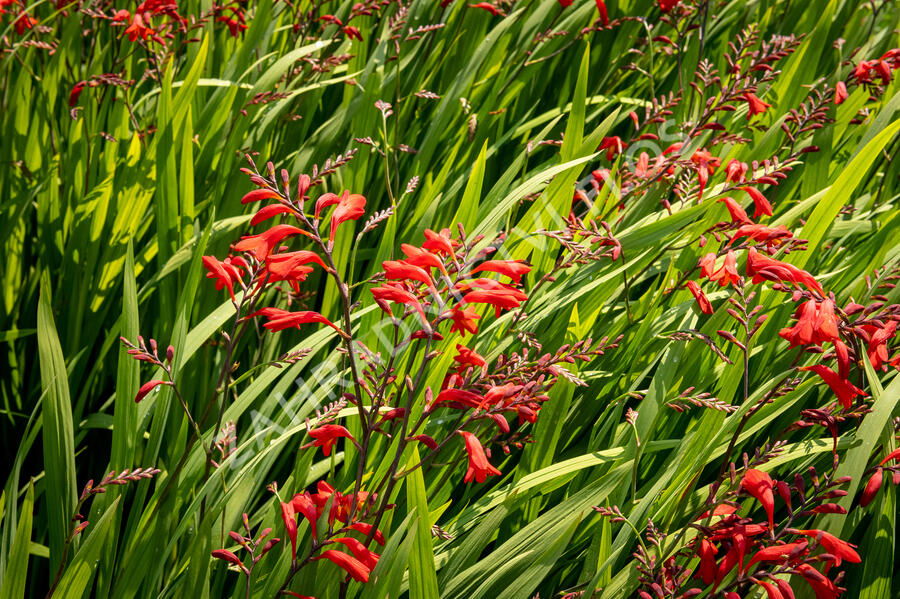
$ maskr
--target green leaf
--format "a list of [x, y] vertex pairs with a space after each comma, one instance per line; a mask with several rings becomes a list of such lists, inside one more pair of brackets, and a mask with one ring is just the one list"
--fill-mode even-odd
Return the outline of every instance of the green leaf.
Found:
[[[431, 530], [431, 524], [428, 517], [429, 512], [424, 479], [421, 467], [406, 476], [407, 504], [416, 509], [418, 514], [415, 521], [415, 541], [413, 550], [409, 560], [409, 595], [411, 599], [431, 599], [439, 596]], [[417, 449], [414, 445], [406, 467], [412, 467], [419, 463], [420, 459]]]
[[109, 539], [112, 531], [112, 525], [115, 520], [115, 515], [119, 502], [119, 498], [106, 510], [96, 525], [91, 526], [87, 538], [83, 540], [80, 548], [66, 569], [54, 594], [55, 597], [75, 599], [86, 596], [103, 548]]
[[33, 515], [34, 493], [34, 484], [30, 481], [19, 516], [15, 539], [10, 552], [10, 558], [0, 585], [0, 599], [19, 599], [24, 598], [27, 580], [29, 551], [31, 543]]

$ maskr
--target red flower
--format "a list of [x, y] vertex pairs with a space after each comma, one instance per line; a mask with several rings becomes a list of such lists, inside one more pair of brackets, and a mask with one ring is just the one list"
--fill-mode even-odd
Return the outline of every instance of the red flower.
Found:
[[235, 282], [240, 282], [241, 278], [241, 274], [239, 268], [232, 263], [232, 259], [227, 257], [225, 261], [220, 261], [213, 256], [202, 256], [202, 265], [208, 270], [207, 278], [216, 279], [215, 288], [219, 290], [227, 288], [233, 301], [235, 300], [233, 288]]
[[250, 222], [251, 226], [254, 226], [277, 215], [292, 212], [292, 208], [288, 206], [280, 204], [273, 204], [264, 207], [257, 212], [252, 218]]
[[289, 328], [299, 328], [299, 324], [312, 323], [318, 323], [325, 324], [331, 327], [344, 337], [345, 333], [338, 327], [322, 315], [313, 311], [308, 311], [292, 312], [285, 310], [272, 307], [265, 307], [245, 317], [246, 318], [251, 318], [259, 315], [264, 316], [269, 320], [263, 326], [272, 331], [280, 331]]
[[387, 280], [414, 280], [423, 283], [430, 289], [435, 296], [438, 293], [434, 288], [432, 280], [429, 274], [421, 268], [403, 261], [384, 261], [382, 264]]
[[439, 234], [427, 228], [424, 232], [427, 241], [421, 246], [425, 249], [448, 255], [455, 259], [455, 253], [453, 248], [460, 244], [450, 238], [450, 234], [448, 229], [443, 229]]
[[741, 486], [745, 491], [758, 500], [765, 510], [767, 514], [770, 529], [774, 527], [774, 497], [772, 489], [775, 484], [768, 474], [759, 470], [751, 468], [747, 470], [741, 482]]
[[[373, 528], [373, 525], [362, 522], [354, 522], [347, 527], [368, 536]], [[382, 533], [377, 529], [374, 536], [374, 540], [381, 545], [385, 545], [385, 539]]]
[[403, 243], [400, 248], [406, 257], [405, 262], [422, 268], [437, 268], [446, 276], [447, 272], [441, 260], [434, 254], [424, 249], [408, 244]]
[[754, 580], [756, 583], [764, 588], [767, 594], [767, 599], [785, 599], [784, 595], [782, 594], [777, 586], [771, 583], [759, 580]]
[[750, 195], [755, 207], [754, 218], [758, 218], [762, 215], [772, 216], [773, 212], [771, 205], [761, 192], [752, 187], [741, 187], [741, 189]]
[[380, 556], [366, 548], [365, 545], [358, 540], [350, 537], [340, 537], [332, 540], [332, 542], [344, 544], [353, 554], [355, 558], [363, 564], [370, 570], [374, 569], [378, 562]]
[[256, 259], [261, 261], [265, 259], [282, 240], [287, 237], [306, 233], [299, 228], [289, 225], [282, 224], [275, 226], [260, 234], [249, 236], [243, 236], [240, 241], [233, 245], [235, 250], [252, 254]]
[[531, 266], [522, 261], [508, 260], [492, 260], [483, 262], [476, 267], [471, 272], [472, 274], [480, 272], [494, 272], [508, 277], [513, 280], [516, 285], [521, 284], [521, 277], [531, 271]]
[[355, 558], [342, 552], [334, 550], [327, 550], [313, 560], [327, 559], [344, 570], [355, 580], [359, 582], [368, 582], [369, 578], [370, 569]]
[[343, 426], [331, 424], [326, 424], [317, 428], [311, 429], [307, 433], [315, 440], [311, 445], [317, 447], [322, 447], [323, 453], [326, 457], [330, 455], [332, 446], [336, 443], [338, 438], [347, 438], [355, 443], [355, 440], [349, 431]]
[[764, 548], [758, 551], [747, 565], [748, 569], [754, 564], [758, 562], [772, 562], [784, 564], [794, 560], [806, 551], [808, 544], [806, 540], [779, 545], [775, 545]]
[[835, 586], [834, 583], [809, 564], [803, 563], [798, 565], [796, 569], [812, 588], [814, 591], [817, 599], [837, 599], [843, 590]]
[[788, 282], [797, 285], [802, 285], [824, 296], [824, 291], [817, 281], [807, 272], [794, 266], [760, 254], [755, 248], [750, 248], [748, 253], [747, 274], [753, 277], [752, 283], [757, 284], [764, 280]]
[[726, 166], [726, 181], [735, 182], [742, 182], [745, 180], [745, 176], [748, 169], [748, 165], [735, 159], [730, 159]]
[[812, 371], [819, 375], [835, 394], [842, 405], [846, 408], [850, 408], [854, 398], [858, 395], [865, 397], [869, 394], [856, 387], [848, 380], [842, 378], [835, 372], [822, 364], [799, 368], [799, 370], [808, 371]]
[[873, 475], [869, 478], [860, 498], [860, 507], [866, 507], [873, 500], [882, 486], [883, 472], [881, 468], [877, 468]]
[[172, 384], [162, 380], [151, 380], [140, 387], [135, 397], [135, 403], [139, 402], [151, 392], [155, 388], [160, 385], [168, 385]]
[[423, 322], [428, 326], [428, 322], [421, 304], [415, 295], [395, 284], [387, 283], [385, 285], [370, 289], [377, 302], [381, 302], [381, 308], [390, 314], [390, 309], [385, 302], [393, 302], [412, 306], [419, 314]]
[[427, 409], [429, 411], [433, 410], [439, 403], [447, 401], [461, 404], [466, 407], [479, 408], [485, 397], [471, 391], [453, 388], [448, 388], [442, 390]]
[[887, 342], [895, 336], [897, 321], [890, 320], [883, 326], [879, 327], [875, 325], [863, 325], [863, 329], [871, 336], [868, 345], [868, 357], [873, 366], [876, 370], [884, 368], [883, 363], [889, 360], [889, 355], [887, 349]]
[[119, 9], [114, 15], [112, 19], [113, 22], [120, 22], [124, 21], [126, 22], [130, 22], [131, 16], [130, 11], [123, 9]]
[[364, 209], [366, 202], [365, 196], [357, 194], [351, 194], [345, 191], [342, 195], [332, 215], [329, 240], [333, 242], [338, 227], [343, 223], [350, 220], [356, 220], [365, 214]]
[[124, 33], [128, 35], [130, 41], [135, 42], [138, 38], [145, 40], [150, 36], [154, 35], [155, 31], [151, 28], [145, 26], [141, 14], [136, 13], [130, 25], [125, 29]]
[[296, 559], [297, 528], [297, 524], [295, 516], [295, 511], [291, 503], [280, 502], [282, 519], [285, 526], [288, 537], [291, 543], [292, 551], [292, 558]]
[[820, 302], [809, 300], [800, 306], [795, 315], [799, 319], [794, 327], [782, 329], [778, 334], [783, 338], [791, 343], [791, 348], [797, 345], [818, 344], [840, 341], [838, 330], [838, 319], [834, 312], [834, 304], [830, 299]]
[[743, 207], [730, 197], [724, 197], [717, 200], [724, 203], [734, 224], [752, 224], [752, 222], [749, 218]]
[[698, 551], [700, 562], [697, 573], [704, 583], [708, 585], [712, 583], [715, 579], [717, 570], [716, 555], [717, 551], [714, 545], [706, 539], [701, 539]]
[[485, 10], [489, 12], [494, 16], [506, 16], [499, 8], [492, 4], [488, 2], [479, 2], [479, 3], [467, 5], [472, 8], [477, 8]]
[[573, 2], [573, 0], [558, 0], [559, 3], [561, 7], [565, 8], [571, 6]]
[[456, 347], [458, 353], [453, 359], [460, 364], [460, 369], [464, 369], [467, 366], [471, 366], [484, 367], [486, 363], [484, 358], [472, 349], [457, 344]]
[[470, 482], [473, 478], [479, 483], [483, 483], [488, 475], [499, 475], [502, 473], [489, 463], [482, 446], [477, 437], [472, 433], [465, 431], [458, 431], [460, 435], [464, 438], [466, 450], [468, 454], [469, 466], [464, 478], [465, 483]]
[[74, 107], [77, 103], [80, 95], [83, 89], [86, 85], [86, 81], [82, 81], [75, 84], [75, 85], [70, 93], [69, 100], [69, 107]]
[[304, 266], [307, 264], [314, 263], [318, 264], [327, 271], [332, 271], [314, 251], [301, 250], [297, 251], [270, 255], [266, 257], [266, 269], [269, 275], [269, 282], [295, 279], [304, 280], [312, 268]]
[[211, 552], [212, 558], [220, 559], [239, 567], [245, 574], [249, 575], [249, 572], [240, 559], [231, 551], [224, 549], [219, 549]]
[[504, 291], [505, 290], [483, 290], [471, 291], [464, 296], [462, 301], [465, 303], [484, 303], [492, 305], [495, 309], [495, 316], [499, 317], [501, 309], [512, 309], [520, 306], [521, 302], [517, 297]]
[[268, 189], [258, 189], [250, 192], [243, 196], [240, 203], [246, 204], [269, 199], [276, 199], [281, 197], [278, 193]]
[[18, 35], [23, 35], [25, 31], [32, 29], [39, 21], [23, 11], [14, 22], [15, 29]]
[[688, 281], [686, 285], [687, 288], [694, 297], [702, 313], [707, 314], [712, 314], [714, 311], [711, 304], [699, 286], [695, 281]]
[[748, 92], [744, 94], [744, 99], [748, 104], [748, 120], [755, 115], [764, 113], [772, 105], [767, 103], [766, 103], [752, 93]]
[[472, 308], [457, 308], [452, 309], [451, 317], [452, 323], [450, 331], [452, 333], [458, 331], [462, 337], [465, 337], [466, 330], [475, 335], [478, 331], [477, 325], [476, 321], [481, 318]]
[[747, 237], [754, 241], [766, 243], [767, 246], [776, 246], [781, 244], [783, 239], [793, 238], [793, 234], [783, 225], [772, 228], [759, 224], [748, 224], [740, 227], [725, 246], [729, 246], [741, 237]]
[[673, 8], [679, 4], [680, 0], [658, 0], [658, 5], [661, 11], [665, 13], [670, 12]]
[[824, 548], [826, 552], [834, 556], [834, 565], [839, 567], [843, 560], [853, 563], [861, 563], [861, 558], [855, 550], [855, 546], [825, 531], [814, 529], [805, 530], [800, 528], [797, 533], [816, 539], [819, 544]]
[[611, 161], [624, 150], [625, 145], [621, 138], [617, 136], [610, 137], [604, 137], [597, 151], [606, 150], [606, 160]]
[[359, 29], [353, 26], [346, 26], [342, 28], [342, 32], [348, 37], [352, 39], [356, 39], [362, 42], [363, 38]]
[[835, 105], [839, 105], [843, 103], [849, 96], [848, 91], [846, 85], [843, 81], [839, 81], [835, 87], [834, 101]]
[[317, 507], [309, 493], [303, 492], [294, 496], [291, 501], [291, 505], [294, 513], [298, 513], [304, 516], [310, 525], [312, 538], [317, 539], [317, 525], [319, 513]]
[[609, 20], [607, 8], [605, 4], [604, 0], [595, 0], [601, 22], [604, 27], [609, 27]]
[[726, 286], [730, 284], [734, 284], [740, 281], [740, 276], [737, 271], [735, 252], [729, 250], [726, 255], [723, 266], [718, 270], [710, 275], [709, 278], [712, 281], [718, 281], [720, 286]]

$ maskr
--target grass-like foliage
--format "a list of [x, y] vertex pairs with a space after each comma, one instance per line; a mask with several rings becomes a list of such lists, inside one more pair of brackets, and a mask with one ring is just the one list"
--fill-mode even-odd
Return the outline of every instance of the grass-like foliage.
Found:
[[0, 443], [6, 456], [0, 508], [0, 597], [421, 599], [638, 598], [880, 599], [900, 596], [896, 551], [900, 369], [900, 160], [900, 7], [889, 0], [491, 0], [236, 0], [226, 1], [0, 0]]

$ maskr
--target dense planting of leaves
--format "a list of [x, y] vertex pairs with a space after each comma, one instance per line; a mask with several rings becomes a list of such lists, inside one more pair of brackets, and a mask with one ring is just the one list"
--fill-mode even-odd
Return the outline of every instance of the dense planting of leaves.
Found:
[[894, 579], [900, 349], [900, 220], [897, 149], [900, 127], [900, 9], [889, 0], [820, 2], [499, 0], [468, 4], [462, 0], [331, 2], [146, 0], [139, 4], [0, 0], [1, 243], [0, 360], [5, 487], [0, 498], [0, 597], [567, 597], [882, 598], [900, 594]]

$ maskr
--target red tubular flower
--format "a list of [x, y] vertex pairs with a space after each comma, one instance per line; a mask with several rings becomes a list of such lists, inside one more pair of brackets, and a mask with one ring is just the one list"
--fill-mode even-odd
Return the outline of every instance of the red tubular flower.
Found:
[[332, 215], [329, 240], [333, 242], [338, 227], [343, 223], [350, 220], [356, 220], [365, 214], [364, 209], [366, 202], [365, 196], [357, 194], [351, 194], [345, 191], [342, 195]]
[[299, 324], [312, 323], [319, 323], [328, 325], [344, 337], [345, 333], [337, 326], [322, 315], [313, 311], [308, 311], [292, 312], [285, 310], [272, 307], [265, 307], [245, 317], [249, 318], [257, 316], [264, 316], [269, 320], [263, 326], [272, 331], [280, 331], [289, 328], [299, 328]]
[[366, 548], [365, 545], [356, 539], [349, 537], [341, 537], [331, 540], [336, 543], [340, 543], [346, 546], [353, 554], [355, 558], [363, 564], [370, 570], [374, 569], [378, 562], [380, 556]]
[[233, 245], [235, 250], [252, 254], [258, 260], [263, 261], [282, 240], [288, 237], [300, 234], [307, 235], [305, 232], [298, 228], [290, 225], [280, 224], [275, 226], [260, 234], [249, 236], [243, 236], [240, 241]]
[[131, 18], [131, 15], [129, 11], [124, 9], [120, 9], [115, 12], [112, 21], [115, 22], [129, 22]]
[[317, 525], [319, 513], [316, 505], [309, 493], [303, 492], [294, 496], [290, 502], [294, 513], [298, 513], [304, 516], [310, 525], [312, 538], [317, 539]]
[[725, 246], [729, 246], [740, 238], [747, 237], [754, 241], [766, 243], [769, 246], [776, 246], [781, 244], [783, 239], [790, 239], [794, 235], [783, 224], [773, 228], [758, 224], [748, 224], [740, 227], [731, 238]]
[[438, 445], [434, 438], [428, 435], [421, 434], [409, 438], [406, 440], [414, 440], [422, 443], [427, 447], [432, 450], [438, 449]]
[[744, 99], [748, 104], [748, 120], [754, 116], [765, 112], [772, 105], [763, 101], [752, 93], [748, 92], [744, 94]]
[[764, 280], [788, 282], [797, 285], [802, 285], [813, 291], [817, 291], [820, 295], [824, 295], [824, 290], [811, 274], [790, 264], [762, 255], [754, 248], [750, 248], [748, 252], [747, 275], [753, 277], [752, 283], [757, 284]]
[[625, 145], [621, 138], [617, 136], [610, 137], [604, 137], [598, 149], [598, 151], [606, 150], [606, 159], [611, 162], [616, 156], [622, 152], [625, 147]]
[[573, 0], [558, 0], [559, 5], [564, 8], [571, 6], [573, 2]]
[[839, 105], [843, 103], [849, 96], [848, 91], [846, 85], [843, 81], [839, 81], [835, 87], [834, 101], [835, 105]]
[[[373, 525], [362, 522], [354, 522], [347, 527], [368, 536], [373, 528]], [[385, 539], [382, 533], [377, 529], [374, 536], [374, 540], [381, 545], [385, 545]]]
[[77, 82], [70, 93], [70, 94], [68, 103], [69, 107], [74, 107], [77, 103], [80, 95], [86, 85], [86, 81]]
[[860, 507], [866, 507], [873, 500], [882, 486], [883, 472], [881, 468], [877, 468], [873, 475], [869, 478], [860, 498]]
[[796, 533], [816, 539], [819, 544], [824, 548], [827, 553], [834, 556], [834, 566], [839, 567], [843, 560], [853, 563], [861, 563], [861, 558], [855, 550], [855, 546], [825, 531], [814, 529], [799, 529]]
[[240, 203], [246, 204], [269, 199], [276, 199], [281, 197], [277, 192], [267, 189], [258, 189], [250, 192], [243, 196]]
[[760, 191], [752, 187], [746, 186], [740, 188], [750, 196], [754, 203], [755, 209], [754, 214], [754, 218], [759, 218], [761, 215], [772, 216], [773, 212], [772, 207], [768, 200], [763, 195]]
[[235, 283], [241, 281], [241, 274], [239, 268], [231, 263], [231, 258], [221, 262], [213, 256], [202, 256], [202, 265], [208, 270], [207, 277], [215, 280], [215, 288], [219, 290], [227, 288], [233, 302], [235, 298], [233, 287]]
[[718, 202], [723, 202], [727, 209], [733, 224], [753, 224], [743, 207], [730, 197], [723, 197], [718, 200]]
[[140, 387], [135, 397], [135, 403], [139, 402], [149, 394], [155, 388], [160, 385], [168, 385], [171, 383], [161, 380], [151, 380]]
[[768, 518], [770, 529], [774, 527], [774, 497], [773, 490], [774, 482], [768, 474], [759, 470], [751, 468], [747, 470], [741, 482], [741, 486], [745, 491], [758, 500], [765, 510]]
[[472, 350], [457, 343], [456, 348], [458, 353], [453, 359], [460, 364], [460, 368], [463, 369], [468, 366], [484, 367], [486, 363], [483, 357], [473, 350]]
[[455, 260], [455, 253], [453, 248], [459, 244], [450, 237], [449, 229], [443, 229], [439, 234], [427, 228], [424, 232], [427, 241], [421, 246], [425, 249], [450, 256]]
[[249, 572], [237, 555], [230, 551], [225, 549], [219, 549], [211, 552], [212, 558], [220, 559], [239, 567], [244, 573], [249, 575]]
[[150, 36], [154, 35], [155, 31], [151, 28], [145, 26], [143, 18], [140, 13], [136, 13], [131, 23], [123, 32], [128, 35], [129, 41], [134, 42], [138, 39], [146, 40]]
[[595, 0], [596, 5], [598, 10], [600, 20], [604, 27], [609, 27], [609, 20], [607, 8], [605, 4], [604, 0]]
[[765, 590], [767, 594], [767, 599], [785, 599], [784, 595], [780, 591], [778, 587], [771, 583], [759, 580], [754, 580], [758, 586], [762, 586]]
[[754, 564], [760, 562], [771, 562], [785, 564], [794, 560], [805, 552], [808, 545], [806, 540], [796, 542], [778, 545], [769, 546], [758, 551], [750, 561], [747, 566], [748, 570]]
[[483, 483], [489, 475], [499, 475], [502, 473], [489, 463], [482, 446], [477, 437], [472, 433], [465, 431], [457, 431], [464, 438], [466, 450], [468, 454], [469, 466], [464, 478], [465, 483], [470, 482], [473, 478], [479, 483]]
[[709, 276], [710, 281], [718, 281], [720, 286], [726, 286], [730, 284], [734, 285], [740, 280], [740, 276], [737, 271], [736, 258], [734, 252], [729, 250], [726, 255], [724, 263], [722, 267]]
[[404, 261], [384, 261], [382, 264], [387, 280], [413, 280], [423, 283], [431, 290], [434, 295], [438, 294], [434, 288], [432, 280], [428, 273], [424, 269], [408, 263]]
[[817, 599], [837, 599], [843, 590], [835, 586], [834, 583], [809, 564], [803, 563], [798, 565], [796, 569], [812, 588], [815, 593]]
[[701, 539], [698, 551], [700, 562], [697, 574], [705, 584], [710, 585], [715, 579], [717, 570], [716, 555], [717, 551], [714, 545], [706, 539]]
[[270, 282], [297, 279], [305, 281], [306, 275], [313, 270], [305, 265], [312, 263], [317, 264], [330, 273], [332, 271], [315, 252], [303, 250], [278, 254], [272, 254], [266, 257], [266, 268]]
[[295, 516], [295, 511], [291, 503], [280, 502], [282, 519], [291, 544], [292, 552], [292, 559], [296, 559], [297, 529], [297, 524]]
[[500, 313], [502, 309], [511, 309], [519, 307], [522, 302], [513, 295], [501, 290], [480, 290], [478, 291], [472, 291], [466, 294], [463, 298], [463, 303], [484, 303], [492, 305], [495, 309], [495, 317], [499, 317]]
[[895, 336], [897, 324], [896, 321], [891, 320], [881, 327], [873, 325], [864, 325], [864, 329], [871, 335], [868, 345], [868, 357], [874, 369], [887, 369], [883, 364], [889, 360], [889, 356], [887, 348], [887, 342]]
[[846, 408], [850, 408], [854, 398], [858, 395], [865, 397], [869, 394], [853, 385], [849, 380], [843, 379], [835, 372], [822, 364], [799, 368], [799, 370], [806, 371], [812, 371], [819, 375], [835, 394], [842, 405]]
[[[394, 284], [388, 283], [380, 287], [372, 288], [371, 292], [376, 300], [382, 302], [393, 302], [412, 306], [419, 314], [423, 322], [426, 326], [430, 326], [424, 312], [421, 304], [415, 295]], [[390, 310], [385, 303], [382, 308], [389, 313]]]
[[331, 424], [326, 424], [316, 428], [308, 430], [308, 434], [315, 440], [312, 445], [318, 447], [322, 447], [323, 453], [326, 457], [330, 455], [332, 447], [339, 438], [347, 438], [355, 443], [355, 440], [349, 431], [343, 426]]
[[362, 563], [355, 558], [342, 552], [334, 550], [326, 550], [319, 556], [313, 559], [315, 560], [326, 559], [343, 569], [355, 580], [359, 582], [368, 582], [370, 570]]
[[726, 166], [726, 181], [733, 182], [742, 182], [745, 180], [745, 176], [748, 169], [748, 165], [735, 159], [730, 159]]
[[834, 306], [830, 299], [820, 302], [809, 300], [800, 306], [795, 315], [799, 321], [792, 327], [782, 329], [778, 334], [783, 338], [791, 343], [791, 348], [797, 345], [818, 344], [829, 342], [839, 342], [838, 328], [838, 320], [834, 312]]
[[494, 272], [509, 277], [517, 285], [521, 285], [521, 277], [531, 271], [531, 266], [523, 261], [507, 260], [491, 260], [483, 262], [470, 271], [472, 274], [480, 272]]
[[475, 335], [478, 331], [477, 325], [476, 321], [481, 318], [472, 308], [457, 308], [452, 309], [451, 317], [452, 323], [450, 331], [452, 333], [458, 331], [463, 338], [467, 331]]
[[488, 2], [479, 2], [479, 3], [467, 5], [471, 8], [476, 8], [488, 11], [494, 16], [505, 16], [503, 12], [499, 8], [492, 4]]
[[686, 285], [687, 288], [694, 297], [702, 313], [707, 314], [713, 314], [714, 311], [711, 304], [699, 286], [695, 281], [688, 281]]
[[709, 278], [715, 272], [716, 254], [711, 252], [701, 257], [698, 262], [701, 272], [701, 276]]
[[452, 402], [462, 404], [467, 407], [476, 408], [480, 406], [484, 399], [483, 396], [471, 391], [460, 389], [448, 388], [442, 390], [427, 409], [431, 412], [438, 403], [445, 402]]
[[438, 268], [443, 274], [447, 275], [447, 272], [441, 260], [434, 254], [425, 249], [403, 243], [400, 248], [406, 257], [405, 262], [422, 268]]
[[252, 218], [250, 222], [251, 226], [254, 226], [262, 222], [278, 215], [292, 212], [292, 208], [288, 206], [280, 204], [273, 204], [264, 207], [257, 212]]
[[23, 11], [14, 22], [16, 33], [21, 36], [28, 30], [32, 29], [40, 21]]

